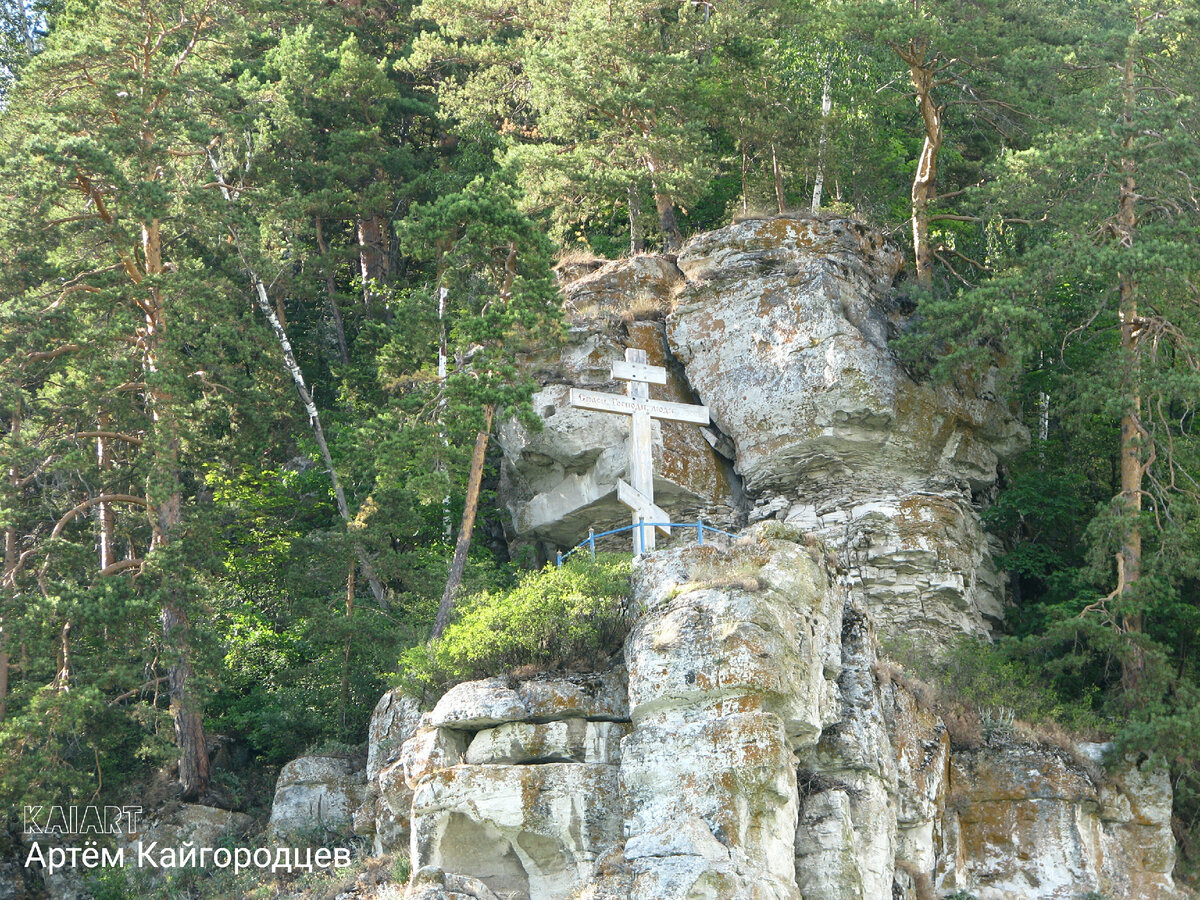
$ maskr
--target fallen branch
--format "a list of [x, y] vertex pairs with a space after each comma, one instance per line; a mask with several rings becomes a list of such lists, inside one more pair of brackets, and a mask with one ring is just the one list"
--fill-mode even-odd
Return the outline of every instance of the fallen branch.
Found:
[[143, 683], [137, 688], [127, 691], [110, 700], [107, 705], [111, 707], [142, 692], [151, 687], [157, 687], [157, 685], [168, 680], [169, 676], [162, 676]]
[[70, 352], [76, 352], [83, 349], [81, 344], [66, 344], [49, 351], [27, 352], [26, 359], [30, 361], [40, 361], [53, 359]]

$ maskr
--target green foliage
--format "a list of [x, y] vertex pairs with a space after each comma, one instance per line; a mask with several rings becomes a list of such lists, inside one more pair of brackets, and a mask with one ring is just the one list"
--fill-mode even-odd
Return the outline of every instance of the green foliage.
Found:
[[1099, 698], [1096, 687], [1089, 687], [1075, 693], [1057, 689], [1055, 684], [1047, 682], [1044, 672], [1019, 642], [1003, 640], [993, 643], [963, 635], [943, 657], [936, 659], [918, 649], [915, 643], [893, 638], [885, 644], [886, 653], [923, 681], [936, 684], [950, 692], [953, 698], [980, 712], [1008, 711], [1017, 719], [1033, 725], [1055, 723], [1078, 733], [1094, 733], [1111, 729], [1112, 723], [1106, 721], [1098, 710]]
[[439, 640], [407, 650], [400, 658], [400, 683], [416, 695], [436, 695], [457, 682], [505, 673], [526, 665], [544, 670], [558, 666], [595, 668], [604, 665], [621, 648], [626, 629], [624, 604], [629, 592], [630, 563], [628, 557], [612, 554], [599, 554], [595, 561], [575, 556], [560, 567], [548, 565], [545, 569], [524, 575], [515, 587], [506, 591], [479, 593], [458, 601], [457, 616]]
[[397, 854], [391, 869], [392, 880], [397, 884], [407, 884], [411, 875], [411, 861], [407, 853]]

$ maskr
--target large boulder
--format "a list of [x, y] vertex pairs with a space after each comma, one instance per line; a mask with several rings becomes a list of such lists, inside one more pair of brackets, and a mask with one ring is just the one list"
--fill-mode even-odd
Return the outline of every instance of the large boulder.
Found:
[[797, 216], [751, 220], [693, 238], [679, 254], [678, 265], [689, 281], [667, 319], [667, 334], [673, 354], [683, 363], [688, 381], [736, 447], [736, 463], [750, 504], [749, 521], [778, 518], [818, 534], [844, 558], [854, 596], [874, 614], [882, 634], [916, 636], [937, 652], [962, 632], [984, 636], [1003, 615], [1004, 578], [993, 561], [995, 548], [981, 529], [978, 508], [996, 481], [997, 461], [1026, 446], [1027, 432], [998, 400], [986, 376], [974, 384], [940, 387], [912, 380], [888, 345], [889, 334], [904, 323], [887, 292], [902, 255], [877, 232], [851, 220]]
[[588, 876], [598, 855], [618, 840], [622, 830], [616, 766], [600, 764], [550, 763], [536, 765], [461, 765], [437, 771], [420, 783], [414, 794], [413, 811], [412, 863], [415, 869], [431, 866], [477, 878], [498, 895], [519, 900], [562, 900]]
[[270, 820], [270, 830], [277, 834], [317, 829], [328, 833], [347, 834], [351, 831], [351, 820], [367, 794], [366, 776], [361, 761], [330, 756], [306, 756], [291, 761], [283, 767], [277, 780]]
[[428, 720], [430, 727], [475, 731], [509, 722], [544, 721], [567, 718], [621, 721], [628, 719], [627, 677], [623, 669], [617, 668], [607, 672], [521, 681], [500, 677], [459, 684], [449, 690], [438, 702]]
[[885, 295], [903, 259], [899, 250], [874, 230], [852, 220], [802, 216], [751, 220], [693, 238], [681, 251], [677, 264], [689, 281], [668, 318], [668, 336], [674, 354], [683, 362], [690, 384], [710, 407], [715, 422], [737, 445], [737, 468], [751, 496], [776, 493], [829, 496], [849, 490], [859, 495], [924, 483], [930, 475], [983, 487], [994, 482], [997, 453], [1018, 446], [1022, 432], [1003, 407], [981, 391], [968, 393], [913, 383], [887, 345], [891, 311]]
[[374, 780], [382, 769], [398, 759], [401, 746], [418, 731], [422, 714], [417, 700], [397, 688], [386, 692], [379, 700], [373, 712], [368, 729], [368, 755], [366, 763], [366, 776], [368, 781]]
[[634, 723], [704, 710], [761, 710], [778, 716], [792, 745], [815, 743], [823, 727], [836, 719], [836, 680], [839, 664], [840, 600], [828, 581], [822, 548], [805, 543], [795, 530], [772, 525], [757, 527], [727, 550], [707, 545], [652, 555], [636, 568], [634, 589], [636, 622], [626, 643], [631, 717]]
[[[136, 830], [123, 832], [117, 835], [118, 845], [123, 848], [126, 859], [138, 860], [139, 849], [157, 843], [158, 848], [182, 848], [185, 844], [198, 848], [218, 848], [245, 834], [253, 823], [253, 819], [245, 814], [198, 804], [182, 803], [168, 805], [138, 819]], [[159, 859], [155, 853], [148, 853], [150, 859]]]

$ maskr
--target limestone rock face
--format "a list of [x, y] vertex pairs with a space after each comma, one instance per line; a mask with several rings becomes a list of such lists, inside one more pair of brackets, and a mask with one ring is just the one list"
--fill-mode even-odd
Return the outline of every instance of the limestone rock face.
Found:
[[636, 726], [652, 717], [660, 724], [693, 716], [700, 711], [765, 711], [779, 718], [791, 743], [814, 742], [824, 726], [836, 718], [836, 679], [841, 612], [840, 597], [829, 587], [818, 549], [767, 537], [771, 529], [762, 528], [726, 551], [710, 546], [652, 555], [636, 568], [637, 619], [626, 645], [631, 716]]
[[[531, 402], [543, 425], [534, 433], [514, 419], [499, 426], [496, 439], [503, 452], [501, 496], [511, 515], [511, 536], [516, 540], [569, 547], [587, 537], [589, 526], [598, 532], [630, 524], [630, 513], [615, 497], [617, 478], [629, 479], [628, 451], [629, 417], [574, 408], [568, 402], [571, 387], [624, 394], [625, 383], [611, 380], [611, 362], [624, 358], [625, 348], [645, 349], [649, 363], [668, 368], [668, 383], [649, 387], [651, 398], [690, 403], [698, 402], [666, 342], [663, 323], [657, 319], [637, 320], [631, 312], [661, 317], [683, 278], [674, 264], [663, 258], [642, 256], [612, 263], [564, 287], [564, 304], [569, 328], [566, 345], [550, 358], [529, 361], [542, 386]], [[679, 521], [695, 521], [698, 517], [724, 528], [740, 520], [740, 485], [726, 456], [733, 449], [713, 430], [703, 431], [692, 425], [656, 420], [652, 428], [656, 501]]]
[[636, 569], [637, 620], [626, 646], [633, 734], [623, 742], [621, 774], [628, 816], [624, 854], [633, 871], [631, 899], [676, 896], [796, 898], [794, 842], [797, 807], [795, 748], [809, 746], [838, 715], [835, 685], [842, 599], [828, 581], [819, 549], [769, 537], [761, 530], [725, 551], [706, 546], [653, 555]]
[[620, 741], [630, 730], [624, 723], [588, 721], [576, 718], [542, 724], [524, 723], [508, 723], [476, 733], [465, 753], [464, 761], [471, 764], [522, 764], [548, 762], [575, 762], [617, 765], [620, 759]]
[[270, 829], [278, 835], [318, 825], [328, 830], [349, 833], [352, 818], [367, 795], [367, 778], [360, 762], [338, 757], [308, 756], [293, 760], [284, 766], [277, 780], [270, 821]]
[[1107, 896], [1156, 898], [1173, 896], [1174, 843], [1169, 826], [1169, 787], [1165, 773], [1149, 774], [1131, 764], [1107, 785], [1092, 776], [1079, 760], [1065, 754], [1016, 746], [955, 755], [950, 764], [950, 784], [939, 885], [951, 890], [962, 884], [985, 889], [997, 900], [1015, 900], [1033, 895], [1057, 900], [1078, 897], [1083, 886]]
[[886, 345], [887, 322], [876, 299], [901, 265], [899, 250], [863, 226], [845, 221], [834, 224], [812, 219], [773, 218], [749, 221], [691, 239], [679, 255], [679, 266], [689, 282], [668, 322], [668, 339], [687, 370], [689, 381], [710, 407], [716, 423], [736, 444], [738, 469], [750, 494], [790, 488], [832, 466], [873, 465], [886, 444], [897, 392], [897, 368]]
[[635, 563], [624, 669], [599, 675], [526, 680], [498, 677], [456, 686], [417, 722], [398, 752], [380, 753], [374, 825], [377, 849], [394, 849], [408, 834], [415, 872], [408, 900], [802, 900], [926, 900], [962, 890], [983, 900], [1072, 900], [1092, 892], [1134, 900], [1185, 900], [1174, 880], [1170, 784], [1131, 761], [1109, 770], [1096, 764], [1105, 748], [1087, 744], [1068, 750], [996, 736], [978, 746], [953, 745], [945, 722], [879, 658], [879, 640], [900, 641], [934, 656], [963, 634], [985, 637], [1004, 614], [1004, 580], [979, 515], [993, 493], [998, 463], [1028, 439], [987, 382], [939, 387], [912, 380], [887, 344], [906, 319], [887, 293], [902, 257], [881, 235], [856, 222], [799, 215], [748, 221], [690, 240], [678, 256], [582, 265], [563, 290], [570, 332], [566, 345], [528, 363], [542, 385], [533, 405], [546, 427], [531, 432], [515, 421], [501, 426], [501, 498], [511, 515], [509, 538], [551, 556], [596, 532], [630, 522], [613, 489], [628, 468], [625, 417], [569, 408], [570, 387], [620, 392], [609, 365], [634, 346], [669, 371], [668, 385], [651, 396], [709, 406], [715, 426], [655, 425], [655, 498], [677, 523], [698, 517], [741, 534], [727, 545], [696, 547], [692, 536]]
[[366, 776], [369, 782], [375, 779], [382, 768], [398, 759], [401, 745], [416, 733], [420, 723], [421, 715], [418, 702], [413, 697], [405, 695], [400, 689], [393, 689], [383, 695], [373, 711], [368, 730], [368, 756], [366, 766]]
[[915, 384], [905, 375], [887, 345], [890, 312], [883, 297], [902, 261], [900, 251], [873, 230], [853, 221], [778, 217], [748, 221], [691, 239], [679, 255], [678, 265], [689, 281], [668, 319], [668, 336], [674, 353], [684, 363], [689, 381], [712, 410], [715, 421], [737, 446], [737, 466], [751, 495], [816, 489], [826, 494], [851, 482], [858, 493], [883, 486], [892, 490], [921, 483], [930, 475], [973, 481], [980, 487], [994, 482], [997, 443], [1019, 439], [1017, 427], [996, 403]]
[[882, 635], [915, 637], [937, 652], [961, 633], [984, 635], [1003, 617], [1005, 579], [994, 562], [995, 548], [981, 527], [979, 513], [995, 485], [997, 461], [1025, 447], [1028, 434], [1000, 402], [987, 374], [970, 384], [937, 386], [912, 380], [887, 342], [905, 323], [905, 314], [887, 292], [903, 257], [881, 234], [853, 220], [797, 215], [750, 220], [690, 239], [676, 258], [639, 257], [594, 268], [562, 288], [571, 333], [565, 348], [529, 364], [543, 385], [533, 404], [545, 427], [534, 434], [512, 420], [498, 431], [504, 457], [500, 494], [511, 515], [510, 538], [517, 543], [536, 543], [545, 559], [597, 532], [630, 524], [629, 511], [615, 499], [615, 483], [628, 472], [626, 417], [571, 408], [567, 400], [571, 386], [621, 393], [624, 384], [610, 381], [609, 367], [629, 346], [647, 350], [651, 362], [668, 367], [668, 385], [651, 387], [652, 396], [709, 406], [714, 426], [655, 423], [655, 497], [675, 522], [703, 519], [728, 531], [759, 520], [782, 520], [818, 534], [844, 561], [853, 598], [871, 612]]
[[840, 710], [836, 721], [822, 731], [818, 741], [800, 757], [801, 801], [795, 844], [796, 878], [805, 900], [849, 900], [856, 897], [887, 897], [895, 880], [897, 764], [883, 712], [884, 706], [873, 671], [876, 660], [869, 624], [860, 611], [850, 606], [844, 611], [840, 645], [841, 661], [838, 683]]
[[710, 409], [717, 427], [735, 444], [735, 468], [744, 481], [750, 521], [778, 518], [817, 533], [845, 559], [855, 597], [871, 610], [882, 633], [916, 635], [937, 646], [962, 633], [988, 634], [991, 622], [1003, 618], [1003, 581], [979, 521], [977, 503], [995, 484], [997, 460], [1024, 447], [1028, 434], [996, 399], [987, 380], [961, 389], [913, 382], [888, 346], [888, 337], [903, 321], [886, 293], [902, 259], [898, 250], [874, 231], [852, 220], [777, 217], [744, 222], [690, 240], [677, 261], [688, 282], [667, 319], [667, 339], [692, 388]]
[[[1090, 892], [1133, 900], [1185, 900], [1174, 881], [1170, 786], [1165, 777], [1129, 763], [1106, 773], [1097, 763], [1108, 748], [1084, 743], [1071, 751], [998, 737], [976, 747], [952, 746], [945, 724], [880, 661], [874, 622], [817, 540], [781, 522], [753, 525], [728, 548], [696, 547], [659, 551], [635, 565], [624, 673], [524, 681], [497, 678], [461, 685], [446, 694], [379, 777], [379, 807], [398, 817], [406, 799], [411, 805], [411, 857], [416, 872], [407, 900], [460, 900], [465, 897], [531, 900], [921, 900], [960, 891], [991, 900], [1073, 900]], [[376, 838], [388, 830], [381, 813]]]
[[549, 763], [537, 765], [460, 765], [433, 773], [416, 788], [413, 804], [412, 858], [414, 866], [432, 866], [477, 877], [499, 895], [540, 900], [566, 896], [590, 872], [597, 855], [621, 836], [620, 809], [610, 801], [617, 796], [617, 767], [601, 764]]
[[380, 779], [392, 784], [399, 772], [399, 784], [403, 786], [403, 767], [398, 765], [402, 745], [418, 731], [422, 714], [417, 701], [397, 688], [384, 693], [375, 707], [368, 728], [368, 755], [365, 772], [366, 784], [361, 803], [353, 812], [351, 824], [355, 835], [373, 838], [377, 850], [386, 843], [392, 845], [407, 840], [411, 796], [401, 798], [389, 791], [389, 801], [380, 805]]
[[581, 718], [616, 721], [628, 720], [627, 684], [624, 671], [618, 671], [556, 679], [543, 679], [514, 683], [504, 677], [460, 684], [452, 688], [439, 700], [429, 719], [429, 725], [435, 728], [475, 731], [509, 722], [548, 721], [560, 718]]

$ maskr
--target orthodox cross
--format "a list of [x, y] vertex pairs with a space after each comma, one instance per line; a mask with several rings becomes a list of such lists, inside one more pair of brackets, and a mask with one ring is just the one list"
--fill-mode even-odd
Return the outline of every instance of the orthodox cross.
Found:
[[655, 549], [655, 527], [645, 528], [642, 523], [654, 523], [658, 529], [669, 535], [668, 514], [654, 504], [652, 441], [651, 425], [654, 418], [705, 425], [709, 423], [709, 409], [704, 406], [649, 399], [649, 384], [666, 384], [667, 374], [665, 367], [648, 365], [646, 351], [637, 349], [626, 349], [625, 360], [612, 363], [612, 378], [626, 382], [626, 395], [610, 394], [578, 389], [570, 390], [570, 403], [574, 407], [629, 415], [632, 419], [629, 442], [630, 484], [618, 478], [618, 499], [632, 509], [633, 539], [633, 553], [637, 556]]

